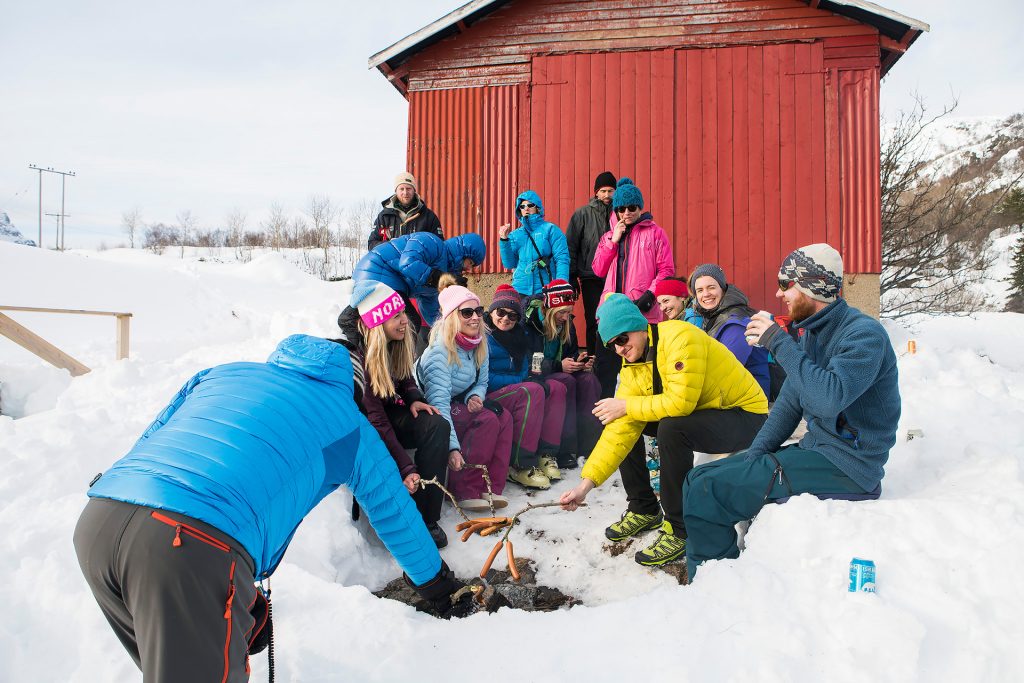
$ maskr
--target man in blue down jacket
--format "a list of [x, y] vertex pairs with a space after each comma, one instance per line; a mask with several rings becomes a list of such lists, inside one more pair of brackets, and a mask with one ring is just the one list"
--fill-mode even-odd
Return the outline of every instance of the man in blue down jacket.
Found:
[[[784, 302], [800, 336], [797, 343], [773, 321], [756, 316], [746, 325], [746, 338], [771, 352], [788, 375], [768, 418], [746, 451], [692, 469], [683, 486], [685, 524], [688, 531], [687, 562], [691, 581], [699, 564], [706, 560], [738, 557], [736, 522], [753, 518], [765, 503], [807, 492], [824, 498], [859, 500], [878, 498], [889, 451], [895, 443], [901, 408], [896, 357], [886, 332], [879, 322], [851, 307], [839, 296], [843, 278], [842, 256], [828, 244], [814, 244], [792, 251], [780, 267], [777, 297]], [[809, 428], [798, 445], [783, 446], [803, 416]]]
[[94, 482], [73, 539], [81, 568], [102, 612], [148, 681], [247, 681], [247, 656], [255, 618], [249, 611], [257, 599], [254, 581], [268, 578], [279, 564], [299, 523], [318, 502], [342, 484], [347, 485], [412, 585], [440, 616], [464, 616], [470, 609], [464, 596], [454, 605], [450, 598], [462, 585], [444, 564], [379, 435], [356, 408], [363, 382], [354, 372], [348, 349], [338, 343], [304, 335], [294, 335], [282, 341], [266, 363], [232, 363], [204, 370], [189, 380], [128, 453]]
[[[404, 297], [407, 306], [406, 311], [417, 330], [423, 324], [430, 326], [437, 320], [440, 312], [437, 287], [440, 276], [445, 272], [459, 277], [466, 270], [481, 265], [486, 255], [486, 247], [482, 237], [476, 233], [467, 233], [443, 240], [428, 231], [403, 236], [381, 243], [358, 261], [353, 271], [353, 281], [358, 282], [369, 280], [384, 283]], [[417, 320], [411, 302], [412, 297], [416, 299], [422, 320]]]

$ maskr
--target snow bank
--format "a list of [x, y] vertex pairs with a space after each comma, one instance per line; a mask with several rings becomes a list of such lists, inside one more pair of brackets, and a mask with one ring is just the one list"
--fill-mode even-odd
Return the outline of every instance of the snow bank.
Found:
[[[532, 681], [676, 678], [692, 681], [1018, 680], [1024, 665], [1022, 651], [1024, 598], [1015, 575], [1024, 558], [1024, 361], [1017, 350], [1024, 335], [1024, 315], [985, 314], [973, 319], [934, 319], [888, 328], [898, 352], [915, 338], [918, 353], [900, 357], [904, 415], [879, 502], [853, 503], [800, 498], [764, 510], [746, 536], [747, 551], [737, 560], [708, 563], [693, 586], [679, 587], [669, 575], [634, 564], [631, 550], [613, 558], [604, 548], [603, 527], [619, 517], [625, 500], [616, 478], [589, 496], [590, 507], [573, 514], [547, 509], [530, 512], [514, 535], [517, 555], [536, 560], [539, 580], [583, 599], [585, 606], [546, 614], [508, 610], [448, 623], [371, 595], [399, 572], [382, 547], [349, 521], [349, 495], [331, 495], [304, 523], [274, 580], [278, 681], [375, 681], [442, 680]], [[269, 256], [245, 265], [163, 259], [138, 252], [62, 254], [0, 244], [0, 290], [10, 304], [132, 311], [133, 358], [114, 363], [112, 323], [14, 314], [95, 368], [75, 380], [13, 350], [0, 338], [0, 379], [25, 418], [0, 417], [0, 519], [6, 532], [0, 538], [0, 600], [9, 615], [0, 628], [4, 680], [59, 681], [138, 680], [139, 675], [99, 613], [80, 574], [70, 540], [90, 479], [121, 455], [192, 372], [220, 362], [263, 359], [279, 339], [294, 332], [330, 335], [349, 286], [320, 282]], [[475, 539], [442, 550], [443, 557], [462, 576], [476, 575], [491, 543]], [[853, 556], [872, 558], [878, 567], [878, 594], [857, 596], [846, 591], [848, 564]], [[512, 509], [555, 498], [571, 480], [530, 498], [509, 484]], [[254, 657], [253, 681], [265, 678], [266, 657]], [[441, 523], [450, 533], [458, 518], [447, 508]], [[923, 429], [924, 438], [905, 441], [907, 429]]]

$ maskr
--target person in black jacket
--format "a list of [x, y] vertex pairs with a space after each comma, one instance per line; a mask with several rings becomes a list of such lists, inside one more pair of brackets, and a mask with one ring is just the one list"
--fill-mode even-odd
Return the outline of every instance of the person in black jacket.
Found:
[[570, 257], [570, 272], [569, 282], [576, 288], [583, 300], [586, 326], [586, 350], [592, 357], [596, 352], [596, 334], [597, 328], [595, 316], [605, 279], [594, 274], [592, 264], [596, 248], [602, 235], [610, 229], [611, 202], [616, 186], [616, 178], [609, 170], [597, 175], [594, 184], [594, 194], [585, 205], [576, 210], [569, 221], [567, 229], [567, 240]]
[[435, 213], [426, 206], [419, 194], [416, 179], [411, 173], [405, 171], [395, 177], [395, 194], [382, 202], [382, 209], [376, 218], [368, 238], [367, 249], [371, 250], [382, 242], [415, 232], [431, 232], [444, 239], [441, 223]]

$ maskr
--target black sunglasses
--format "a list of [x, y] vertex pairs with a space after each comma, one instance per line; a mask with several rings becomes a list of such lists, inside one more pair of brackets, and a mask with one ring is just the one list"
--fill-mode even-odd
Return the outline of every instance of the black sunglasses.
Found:
[[483, 306], [479, 306], [475, 308], [463, 308], [459, 309], [459, 313], [464, 319], [468, 320], [472, 318], [474, 314], [481, 318], [483, 317], [485, 310]]
[[[789, 290], [798, 281], [790, 279], [779, 279], [778, 283], [780, 291], [784, 292]], [[805, 281], [825, 282], [825, 276], [807, 275], [800, 278]]]
[[608, 342], [604, 345], [609, 349], [614, 351], [616, 347], [625, 345], [628, 341], [629, 337], [628, 333], [623, 333], [613, 338]]
[[529, 202], [524, 202], [519, 205], [519, 210], [523, 210], [531, 208], [536, 208], [536, 204]]
[[518, 312], [511, 310], [503, 308], [499, 308], [495, 309], [496, 315], [500, 318], [506, 318], [514, 323], [519, 321], [521, 316]]
[[615, 213], [620, 214], [627, 212], [635, 212], [639, 211], [641, 207], [637, 205], [630, 205], [622, 207], [615, 207]]

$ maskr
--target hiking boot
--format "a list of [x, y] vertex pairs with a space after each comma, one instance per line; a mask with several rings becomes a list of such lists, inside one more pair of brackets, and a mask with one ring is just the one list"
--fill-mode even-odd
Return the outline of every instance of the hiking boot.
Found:
[[487, 501], [482, 499], [466, 499], [458, 501], [458, 507], [465, 511], [489, 511], [490, 507]]
[[578, 466], [578, 462], [577, 455], [573, 453], [560, 453], [557, 454], [556, 459], [557, 464], [560, 469], [576, 469]]
[[521, 485], [528, 488], [545, 489], [550, 488], [551, 483], [549, 478], [538, 467], [520, 468], [510, 467], [508, 474], [508, 479]]
[[484, 494], [490, 496], [492, 505], [495, 510], [500, 509], [507, 507], [509, 502], [507, 498], [501, 495], [497, 494]]
[[554, 459], [549, 456], [542, 456], [540, 459], [539, 469], [547, 476], [550, 481], [556, 481], [561, 479], [561, 474], [559, 470], [559, 467]]
[[635, 562], [645, 566], [661, 566], [685, 557], [686, 545], [686, 540], [674, 534], [670, 523], [665, 521], [654, 543], [644, 550], [635, 553]]
[[638, 514], [627, 510], [622, 516], [619, 522], [614, 523], [605, 529], [605, 534], [608, 539], [614, 541], [620, 541], [643, 532], [658, 528], [663, 523], [663, 515], [659, 513], [655, 515]]
[[427, 529], [437, 548], [440, 549], [446, 547], [449, 542], [445, 533], [438, 523], [427, 523]]

